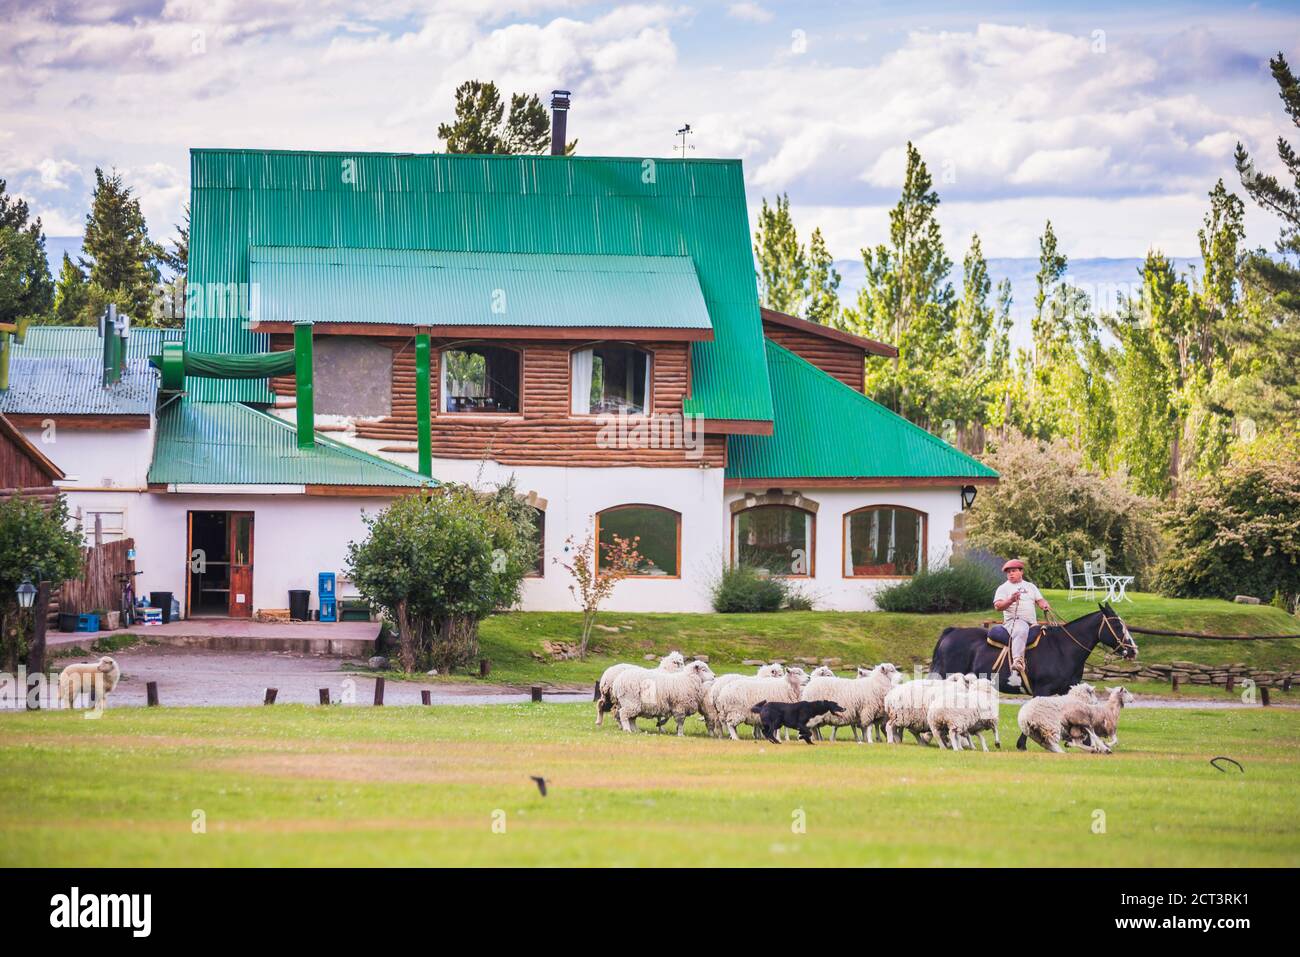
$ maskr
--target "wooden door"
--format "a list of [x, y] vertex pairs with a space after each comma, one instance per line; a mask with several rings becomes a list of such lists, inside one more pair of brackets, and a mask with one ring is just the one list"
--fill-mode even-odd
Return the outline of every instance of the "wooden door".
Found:
[[229, 581], [229, 615], [233, 618], [251, 618], [253, 606], [252, 584], [253, 580], [253, 512], [230, 512], [228, 516], [230, 574]]

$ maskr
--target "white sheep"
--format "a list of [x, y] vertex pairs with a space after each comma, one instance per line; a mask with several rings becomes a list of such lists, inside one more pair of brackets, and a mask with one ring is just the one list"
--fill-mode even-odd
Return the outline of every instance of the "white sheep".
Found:
[[[1067, 715], [1073, 719], [1078, 715], [1078, 708], [1089, 709], [1096, 700], [1094, 689], [1086, 683], [1073, 685], [1065, 695], [1043, 696], [1033, 698], [1021, 706], [1017, 719], [1021, 734], [1017, 744], [1017, 750], [1025, 750], [1027, 739], [1031, 739], [1050, 752], [1059, 753], [1063, 751], [1061, 740]], [[1086, 713], [1078, 719], [1086, 724], [1090, 722], [1091, 715]]]
[[872, 731], [875, 724], [883, 715], [883, 700], [899, 676], [894, 664], [884, 663], [873, 669], [859, 668], [856, 678], [838, 678], [829, 668], [821, 667], [816, 669], [801, 694], [804, 701], [823, 700], [833, 701], [845, 709], [842, 713], [826, 715], [809, 722], [809, 727], [815, 727], [815, 723], [832, 725], [832, 741], [839, 727], [847, 725], [853, 730], [855, 741], [872, 743]]
[[998, 728], [999, 708], [998, 688], [990, 679], [967, 676], [968, 682], [963, 686], [945, 681], [939, 692], [933, 696], [927, 714], [931, 734], [942, 749], [945, 735], [952, 750], [961, 750], [963, 739], [973, 747], [971, 735], [977, 735], [984, 752], [989, 750], [981, 732], [992, 729], [994, 733], [995, 746], [1000, 748], [1000, 736]]
[[[601, 727], [605, 713], [614, 710], [616, 706], [612, 693], [614, 679], [625, 670], [634, 669], [645, 671], [655, 670], [628, 663], [620, 663], [611, 666], [605, 670], [597, 683], [594, 698], [597, 710], [596, 725]], [[678, 651], [674, 650], [659, 661], [657, 669], [672, 672], [680, 671], [685, 663], [684, 656]], [[613, 716], [618, 719], [617, 712]]]
[[928, 710], [933, 696], [939, 692], [946, 683], [965, 687], [967, 683], [966, 675], [955, 674], [943, 679], [915, 679], [895, 687], [886, 694], [884, 701], [886, 721], [885, 728], [887, 743], [894, 744], [896, 731], [900, 743], [904, 732], [910, 730], [919, 743], [927, 744], [930, 736]]
[[[717, 696], [732, 680], [749, 677], [732, 672], [716, 677], [701, 703], [701, 713], [711, 736], [722, 736], [722, 729], [717, 718]], [[781, 678], [785, 675], [785, 668], [781, 664], [772, 663], [759, 666], [755, 677]]]
[[799, 667], [790, 667], [784, 677], [778, 678], [740, 676], [728, 683], [714, 698], [718, 722], [733, 740], [739, 740], [734, 729], [741, 724], [749, 724], [757, 730], [761, 723], [759, 716], [752, 711], [753, 707], [763, 701], [792, 703], [800, 700], [800, 693], [810, 677]]
[[64, 668], [59, 675], [58, 682], [59, 699], [69, 709], [74, 708], [78, 695], [83, 692], [99, 695], [101, 689], [96, 686], [102, 678], [102, 693], [105, 699], [115, 688], [121, 676], [120, 668], [111, 656], [103, 656], [96, 662], [71, 664]]
[[631, 733], [636, 731], [634, 723], [637, 717], [646, 716], [676, 719], [676, 734], [682, 736], [685, 717], [700, 710], [700, 704], [715, 676], [704, 661], [692, 661], [676, 672], [654, 669], [641, 673], [625, 670], [615, 677], [613, 693], [617, 701], [618, 717], [624, 731]]
[[[1086, 715], [1079, 714], [1076, 709], [1067, 708], [1063, 716], [1065, 745], [1074, 744], [1085, 749], [1110, 753], [1117, 742], [1117, 726], [1121, 710], [1124, 706], [1133, 704], [1136, 699], [1132, 693], [1121, 686], [1112, 688], [1104, 701], [1089, 703]], [[1087, 716], [1088, 725], [1081, 724], [1079, 718]], [[1090, 748], [1084, 741], [1090, 742]]]

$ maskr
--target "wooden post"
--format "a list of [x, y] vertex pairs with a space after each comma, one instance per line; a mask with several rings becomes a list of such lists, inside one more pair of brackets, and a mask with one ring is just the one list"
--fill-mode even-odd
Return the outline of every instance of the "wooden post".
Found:
[[600, 698], [600, 683], [598, 678], [594, 683], [593, 692], [593, 701], [598, 701]]
[[330, 696], [328, 688], [319, 688], [319, 703], [322, 705], [330, 705]]
[[491, 669], [491, 663], [489, 659], [481, 659], [479, 663], [479, 675], [482, 679], [488, 677]]
[[1234, 691], [1235, 685], [1235, 675], [1229, 674], [1226, 679], [1226, 690], [1230, 693]]
[[427, 689], [421, 690], [421, 701], [423, 705], [427, 706], [431, 705], [431, 691]]
[[26, 706], [28, 710], [40, 710], [39, 690], [34, 697], [30, 692], [32, 684], [39, 684], [46, 669], [46, 638], [48, 611], [50, 596], [50, 582], [40, 580], [32, 611], [34, 616], [32, 639], [27, 656], [28, 688]]
[[1270, 695], [1268, 686], [1260, 686], [1260, 695], [1261, 705], [1267, 708], [1270, 704]]
[[385, 680], [382, 676], [375, 679], [374, 697], [373, 706], [382, 706], [384, 703], [384, 690]]
[[538, 703], [542, 702], [542, 687], [538, 685], [533, 685], [530, 690], [531, 692], [531, 698], [532, 702]]
[[155, 707], [159, 706], [159, 698], [157, 682], [151, 681], [146, 683], [147, 701], [147, 706], [151, 707]]
[[1282, 686], [1282, 690], [1285, 692], [1290, 692], [1292, 684], [1292, 679], [1290, 673], [1283, 679]]
[[1172, 691], [1176, 693], [1179, 691], [1180, 683], [1180, 675], [1177, 672], [1171, 673]]
[[265, 690], [264, 705], [274, 705], [278, 693], [278, 689], [274, 688], [268, 688]]

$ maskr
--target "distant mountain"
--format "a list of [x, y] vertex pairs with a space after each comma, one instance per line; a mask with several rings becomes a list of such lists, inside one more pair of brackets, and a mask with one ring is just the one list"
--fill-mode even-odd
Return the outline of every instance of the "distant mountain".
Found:
[[[1088, 293], [1098, 311], [1114, 312], [1120, 296], [1135, 297], [1140, 290], [1143, 260], [1139, 258], [1070, 259], [1066, 280]], [[1012, 341], [1021, 346], [1029, 343], [1029, 322], [1034, 310], [1038, 258], [993, 258], [989, 260], [990, 276], [994, 289], [1003, 278], [1010, 280], [1012, 293], [1012, 315], [1015, 322]], [[853, 303], [865, 280], [865, 271], [861, 260], [836, 260], [835, 266], [842, 276], [840, 290], [841, 300], [847, 304]], [[1199, 274], [1202, 261], [1198, 258], [1173, 258], [1173, 265], [1180, 274], [1193, 266]], [[954, 286], [960, 296], [960, 263], [957, 263], [952, 277]]]

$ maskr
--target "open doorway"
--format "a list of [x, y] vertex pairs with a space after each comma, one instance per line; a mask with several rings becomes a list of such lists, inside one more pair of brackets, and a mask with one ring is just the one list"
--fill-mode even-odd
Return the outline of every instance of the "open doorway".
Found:
[[189, 511], [187, 597], [187, 616], [192, 617], [223, 617], [250, 618], [252, 614], [253, 513], [249, 512]]

